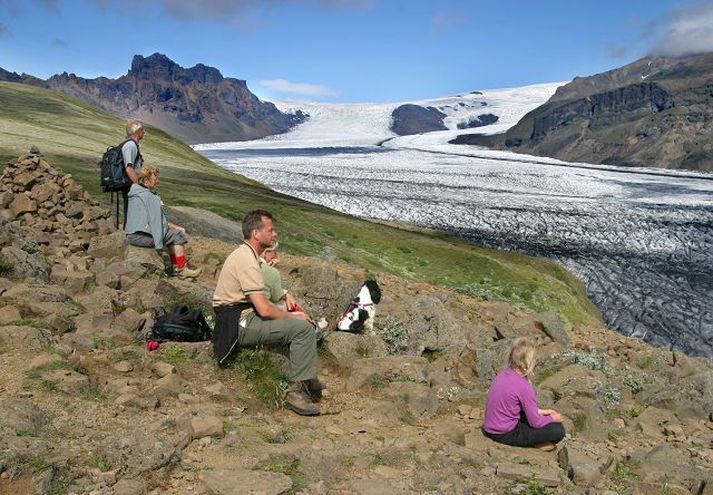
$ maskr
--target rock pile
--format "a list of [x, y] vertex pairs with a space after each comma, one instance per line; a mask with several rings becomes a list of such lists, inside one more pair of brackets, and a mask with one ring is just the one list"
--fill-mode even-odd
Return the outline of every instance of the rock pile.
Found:
[[31, 154], [20, 157], [9, 165], [0, 177], [0, 218], [10, 225], [24, 225], [41, 234], [33, 236], [33, 241], [49, 246], [48, 252], [58, 257], [64, 257], [82, 250], [86, 250], [92, 237], [97, 234], [108, 234], [116, 230], [110, 221], [111, 213], [99, 205], [69, 174], [65, 174], [52, 167], [40, 154]]

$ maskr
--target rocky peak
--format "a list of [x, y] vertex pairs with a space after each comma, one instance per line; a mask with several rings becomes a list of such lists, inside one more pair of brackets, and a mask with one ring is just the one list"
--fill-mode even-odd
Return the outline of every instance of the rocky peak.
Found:
[[151, 80], [170, 81], [188, 84], [195, 82], [203, 84], [217, 83], [223, 80], [223, 76], [218, 69], [199, 64], [191, 68], [184, 68], [174, 62], [165, 55], [159, 53], [155, 53], [147, 58], [140, 55], [135, 55], [132, 61], [131, 68], [126, 76], [142, 80]]

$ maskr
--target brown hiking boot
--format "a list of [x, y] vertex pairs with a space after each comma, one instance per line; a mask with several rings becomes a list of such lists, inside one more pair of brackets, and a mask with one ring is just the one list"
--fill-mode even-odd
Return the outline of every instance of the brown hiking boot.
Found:
[[300, 415], [307, 416], [315, 416], [320, 414], [320, 410], [319, 406], [315, 404], [311, 397], [306, 385], [304, 382], [296, 382], [288, 393], [285, 400], [285, 407]]
[[550, 452], [556, 449], [556, 444], [555, 444], [551, 442], [546, 442], [542, 443], [536, 444], [533, 446], [541, 451]]
[[180, 268], [174, 267], [174, 274], [180, 279], [195, 279], [201, 274], [202, 270], [199, 268], [195, 269], [191, 269], [186, 266]]

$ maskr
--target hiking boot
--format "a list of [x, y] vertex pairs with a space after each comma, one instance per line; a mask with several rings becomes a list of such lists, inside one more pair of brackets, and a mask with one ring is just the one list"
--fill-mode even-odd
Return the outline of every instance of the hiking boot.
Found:
[[550, 452], [556, 449], [556, 444], [551, 442], [545, 442], [543, 443], [535, 444], [534, 447], [542, 451], [546, 452]]
[[320, 414], [320, 407], [314, 403], [304, 384], [300, 382], [300, 383], [294, 385], [292, 389], [288, 393], [285, 400], [285, 408], [289, 409], [298, 414], [304, 416], [315, 416]]
[[183, 268], [174, 267], [174, 275], [181, 279], [195, 279], [201, 274], [202, 270], [199, 268], [195, 269], [191, 269], [186, 266], [182, 267]]
[[317, 378], [314, 378], [306, 381], [307, 388], [310, 393], [315, 392], [321, 391], [327, 388], [326, 385]]
[[327, 388], [325, 384], [318, 379], [314, 378], [306, 381], [307, 392], [308, 392], [313, 401], [320, 401], [322, 397], [322, 391]]

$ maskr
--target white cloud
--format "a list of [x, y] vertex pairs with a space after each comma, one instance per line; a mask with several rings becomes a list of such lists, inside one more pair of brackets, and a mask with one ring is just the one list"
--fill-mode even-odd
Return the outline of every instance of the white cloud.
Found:
[[269, 90], [279, 93], [296, 94], [320, 97], [330, 97], [337, 96], [338, 93], [324, 85], [319, 85], [304, 83], [297, 83], [282, 79], [275, 79], [271, 80], [264, 80], [258, 81], [258, 84]]
[[[369, 10], [376, 0], [189, 0], [158, 0], [152, 3], [158, 5], [160, 10], [173, 18], [192, 22], [198, 19], [221, 20], [241, 27], [250, 23], [249, 16], [246, 21], [246, 16], [257, 10], [273, 8], [281, 5], [294, 4], [316, 5], [321, 8], [333, 9], [350, 8], [360, 10]], [[102, 8], [118, 7], [130, 11], [137, 9], [145, 9], [148, 4], [145, 0], [91, 0]], [[33, 0], [48, 5], [54, 4], [58, 0]]]
[[675, 56], [713, 51], [713, 0], [706, 0], [675, 10], [669, 20], [665, 23], [663, 31], [655, 42], [652, 50], [653, 54]]

